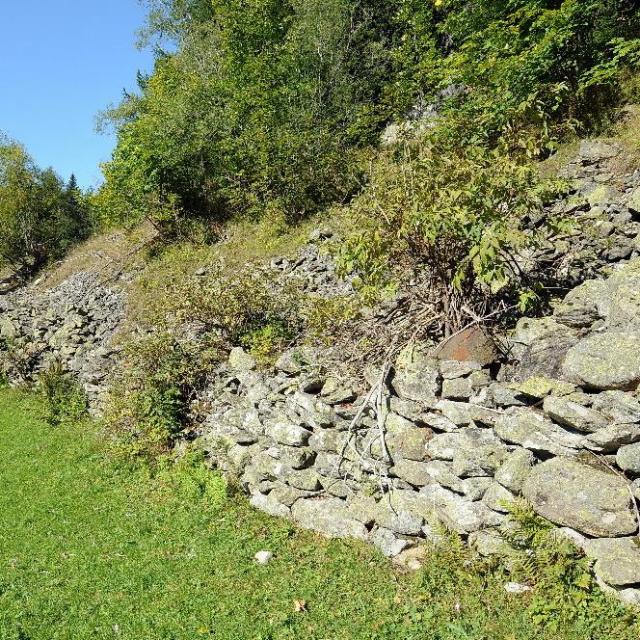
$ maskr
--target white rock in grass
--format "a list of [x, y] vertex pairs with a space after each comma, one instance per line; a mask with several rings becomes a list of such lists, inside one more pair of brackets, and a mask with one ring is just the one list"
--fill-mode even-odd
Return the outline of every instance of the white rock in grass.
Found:
[[264, 550], [256, 553], [254, 557], [257, 564], [262, 565], [267, 565], [273, 558], [273, 553], [269, 551]]

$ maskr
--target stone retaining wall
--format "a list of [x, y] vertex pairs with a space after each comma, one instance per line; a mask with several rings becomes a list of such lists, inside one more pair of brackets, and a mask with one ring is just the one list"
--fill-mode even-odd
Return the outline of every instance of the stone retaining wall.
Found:
[[350, 536], [375, 543], [390, 557], [433, 536], [441, 524], [467, 538], [482, 554], [494, 553], [501, 545], [499, 530], [515, 497], [524, 496], [538, 513], [557, 525], [595, 559], [595, 572], [605, 588], [613, 589], [629, 602], [640, 604], [640, 550], [636, 501], [640, 499], [640, 408], [637, 389], [640, 382], [640, 289], [640, 261], [628, 263], [607, 279], [588, 281], [570, 293], [551, 318], [521, 320], [508, 344], [515, 359], [493, 376], [491, 367], [476, 363], [434, 359], [421, 344], [406, 347], [388, 371], [366, 371], [373, 392], [358, 391], [356, 381], [326, 377], [304, 351], [285, 353], [272, 373], [257, 372], [254, 360], [239, 348], [232, 353], [227, 370], [209, 390], [210, 414], [200, 427], [198, 441], [215, 465], [238, 478], [256, 508], [334, 537]]

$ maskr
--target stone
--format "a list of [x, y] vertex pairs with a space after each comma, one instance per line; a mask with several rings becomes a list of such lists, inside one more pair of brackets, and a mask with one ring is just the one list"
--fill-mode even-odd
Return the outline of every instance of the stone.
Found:
[[275, 368], [278, 370], [291, 375], [296, 375], [303, 372], [302, 359], [296, 350], [288, 350], [279, 357], [275, 364]]
[[338, 425], [338, 417], [334, 409], [330, 406], [314, 396], [308, 393], [296, 392], [293, 396], [292, 401], [302, 420], [306, 425], [314, 429], [319, 428], [330, 428]]
[[585, 407], [578, 403], [562, 398], [551, 396], [544, 398], [543, 409], [546, 415], [560, 425], [585, 433], [592, 433], [604, 427], [608, 426], [609, 422], [605, 416], [595, 410]]
[[577, 330], [562, 324], [553, 318], [541, 318], [537, 319], [523, 318], [517, 323], [513, 338], [513, 357], [520, 361], [515, 370], [515, 380], [524, 380], [537, 377], [555, 379], [559, 377], [566, 352], [577, 342]]
[[606, 391], [593, 396], [593, 400], [592, 407], [604, 415], [611, 421], [618, 424], [627, 424], [640, 423], [640, 404], [637, 399], [624, 391]]
[[[401, 416], [416, 424], [425, 424], [424, 420], [427, 416], [428, 412], [423, 404], [394, 396], [390, 398], [389, 405], [391, 412]], [[435, 407], [435, 397], [433, 404]]]
[[[493, 479], [489, 477], [472, 477], [470, 478], [466, 478], [461, 482], [463, 495], [470, 501], [477, 501], [482, 499], [487, 490], [493, 482]], [[453, 487], [448, 487], [455, 491], [457, 488]]]
[[631, 191], [627, 198], [627, 206], [633, 213], [640, 214], [640, 187], [637, 187]]
[[420, 461], [424, 460], [426, 456], [426, 445], [432, 438], [434, 434], [428, 427], [418, 427], [407, 421], [402, 422], [392, 417], [395, 414], [389, 414], [385, 425], [387, 430], [386, 443], [392, 458], [402, 458], [407, 460]]
[[477, 326], [473, 326], [465, 329], [459, 333], [455, 334], [444, 342], [439, 348], [436, 354], [437, 359], [448, 361], [455, 361], [476, 363], [482, 366], [487, 366], [495, 362], [498, 356], [498, 352], [495, 343], [487, 333]]
[[404, 399], [431, 402], [440, 392], [440, 376], [437, 363], [431, 358], [427, 356], [423, 347], [414, 345], [409, 345], [402, 350], [397, 359], [392, 384], [393, 388], [398, 396]]
[[584, 438], [578, 434], [572, 433], [555, 424], [544, 416], [526, 409], [516, 408], [507, 410], [502, 419], [496, 426], [495, 430], [498, 436], [507, 443], [519, 445], [532, 451], [568, 456], [575, 455], [582, 444]]
[[428, 473], [433, 480], [439, 484], [456, 492], [462, 494], [466, 494], [465, 486], [463, 481], [453, 473], [453, 464], [439, 460], [433, 460], [425, 464]]
[[620, 148], [616, 145], [597, 140], [583, 140], [580, 144], [579, 155], [583, 164], [592, 164], [618, 156], [620, 152]]
[[589, 327], [596, 321], [605, 317], [608, 311], [607, 307], [609, 302], [610, 294], [607, 283], [602, 280], [589, 280], [572, 290], [554, 310], [554, 316], [561, 323], [571, 327], [578, 328]]
[[295, 447], [302, 447], [307, 445], [312, 434], [312, 432], [297, 425], [289, 423], [277, 422], [267, 427], [266, 433], [278, 443]]
[[290, 509], [284, 505], [278, 502], [272, 497], [269, 495], [265, 495], [261, 493], [254, 493], [250, 499], [250, 503], [253, 507], [274, 517], [285, 518], [290, 517], [291, 513]]
[[318, 473], [313, 469], [306, 469], [302, 470], [291, 470], [285, 474], [286, 482], [296, 489], [312, 492], [318, 491], [322, 487]]
[[332, 405], [347, 403], [353, 402], [357, 397], [353, 390], [350, 386], [344, 384], [336, 378], [330, 377], [325, 383], [320, 393], [321, 396], [327, 404]]
[[411, 546], [411, 542], [405, 539], [399, 537], [390, 530], [380, 527], [375, 530], [371, 536], [371, 541], [386, 557], [393, 558], [397, 556]]
[[428, 470], [427, 464], [420, 462], [409, 460], [405, 460], [399, 459], [394, 462], [391, 473], [401, 479], [415, 486], [424, 486], [433, 483], [433, 479]]
[[510, 509], [509, 505], [515, 500], [515, 496], [507, 489], [497, 482], [493, 482], [487, 489], [482, 499], [483, 504], [495, 511], [502, 513], [509, 513]]
[[465, 377], [476, 371], [480, 371], [482, 367], [479, 363], [470, 361], [466, 362], [463, 362], [455, 360], [444, 360], [439, 363], [440, 372], [443, 380], [451, 380]]
[[640, 539], [636, 537], [626, 537], [622, 538], [604, 538], [587, 541], [585, 545], [585, 553], [596, 560], [594, 568], [595, 574], [606, 583], [618, 587], [622, 587], [640, 584]]
[[521, 595], [528, 592], [532, 591], [532, 588], [529, 586], [521, 583], [513, 582], [507, 582], [504, 586], [505, 592], [515, 595]]
[[610, 298], [610, 308], [607, 320], [608, 327], [618, 327], [623, 331], [628, 329], [631, 324], [637, 326], [640, 322], [640, 274], [631, 272], [612, 277], [609, 282], [611, 290], [613, 288], [613, 295], [609, 294]]
[[518, 495], [522, 490], [523, 485], [531, 470], [535, 461], [535, 457], [533, 453], [527, 449], [519, 448], [508, 454], [504, 462], [495, 475], [495, 480], [508, 490]]
[[507, 453], [506, 447], [502, 443], [496, 442], [465, 449], [460, 449], [455, 452], [453, 460], [453, 473], [460, 478], [493, 476], [504, 460]]
[[273, 553], [269, 551], [264, 550], [256, 553], [254, 557], [255, 562], [259, 565], [266, 565], [270, 563], [273, 558]]
[[526, 395], [518, 391], [500, 383], [492, 383], [488, 389], [488, 396], [496, 406], [501, 407], [522, 406], [526, 406]]
[[304, 528], [310, 529], [334, 538], [344, 538], [351, 537], [366, 541], [369, 537], [366, 527], [360, 522], [351, 516], [344, 501], [337, 498], [319, 498], [317, 499], [306, 499], [298, 500], [291, 509], [293, 519]]
[[481, 425], [492, 426], [500, 419], [501, 412], [484, 407], [463, 402], [457, 402], [450, 400], [440, 400], [435, 407], [442, 412], [443, 416], [458, 426], [466, 426], [472, 423], [483, 424]]
[[242, 347], [235, 347], [230, 351], [228, 362], [231, 369], [235, 371], [250, 371], [255, 369], [257, 365], [256, 361], [250, 354], [246, 353]]
[[541, 376], [534, 376], [525, 380], [518, 384], [513, 384], [512, 387], [515, 391], [527, 397], [539, 400], [551, 395], [560, 397], [572, 394], [576, 390], [575, 385], [563, 381]]
[[314, 432], [312, 436], [309, 438], [308, 445], [311, 449], [317, 452], [332, 452], [336, 453], [342, 450], [346, 437], [345, 433], [335, 430], [329, 429], [325, 429]]
[[502, 537], [497, 531], [487, 530], [482, 530], [470, 533], [468, 540], [469, 545], [481, 555], [486, 557], [498, 555], [504, 555], [509, 549], [508, 545]]
[[614, 453], [622, 446], [640, 441], [640, 426], [636, 424], [622, 424], [614, 423], [592, 434], [586, 435], [583, 445], [585, 448], [602, 453]]
[[471, 381], [467, 378], [459, 378], [455, 379], [445, 379], [443, 382], [442, 393], [442, 397], [446, 399], [461, 400], [468, 400], [473, 395], [474, 391]]
[[452, 461], [458, 451], [470, 451], [480, 446], [487, 444], [494, 444], [499, 442], [492, 430], [476, 428], [469, 428], [450, 433], [444, 433], [435, 435], [428, 443], [426, 447], [426, 453], [431, 459]]
[[421, 544], [423, 545], [412, 546], [406, 549], [392, 559], [394, 564], [398, 569], [404, 571], [419, 571], [425, 563], [429, 552], [426, 544]]
[[635, 389], [640, 381], [640, 332], [606, 331], [601, 333], [595, 333], [582, 340], [568, 350], [563, 365], [563, 372], [567, 379], [588, 388], [599, 390], [618, 389], [622, 390]]
[[439, 520], [448, 528], [460, 534], [465, 535], [477, 530], [500, 525], [505, 517], [491, 510], [479, 502], [471, 502], [456, 494], [438, 485], [434, 484], [422, 488], [419, 493], [430, 502]]
[[616, 456], [616, 463], [622, 470], [635, 475], [640, 475], [640, 442], [633, 444], [624, 446], [619, 449]]
[[630, 506], [630, 497], [625, 481], [613, 474], [568, 458], [558, 458], [548, 460], [534, 467], [525, 482], [523, 488], [523, 494], [537, 513], [558, 525], [570, 527], [584, 534], [599, 537], [614, 537], [630, 535], [636, 532], [637, 526], [634, 514]]
[[270, 491], [269, 496], [278, 502], [283, 504], [288, 507], [290, 507], [298, 500], [305, 497], [309, 497], [311, 492], [304, 491], [283, 483], [276, 483], [276, 486]]

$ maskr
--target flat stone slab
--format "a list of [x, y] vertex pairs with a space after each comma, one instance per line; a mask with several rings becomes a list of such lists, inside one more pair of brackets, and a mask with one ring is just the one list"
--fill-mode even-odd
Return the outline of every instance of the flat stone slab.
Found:
[[597, 537], [616, 537], [634, 534], [638, 528], [635, 515], [631, 508], [630, 494], [624, 481], [616, 475], [582, 463], [570, 458], [558, 457], [542, 463], [534, 467], [523, 484], [523, 495], [532, 505], [536, 512], [556, 524], [569, 527], [585, 534]]
[[320, 499], [301, 499], [294, 504], [291, 510], [293, 520], [305, 528], [313, 530], [333, 538], [345, 538], [350, 537], [368, 541], [368, 532], [365, 526], [350, 514], [345, 502], [337, 498], [322, 498]]
[[585, 552], [588, 556], [596, 559], [596, 563], [594, 568], [596, 575], [610, 585], [619, 587], [640, 584], [640, 539], [636, 537], [628, 537], [626, 538], [610, 538], [590, 540], [585, 544]]
[[519, 445], [530, 450], [548, 453], [555, 455], [566, 456], [575, 455], [581, 446], [583, 437], [578, 434], [568, 431], [557, 425], [543, 415], [534, 413], [530, 409], [518, 409], [508, 410], [495, 427], [495, 431], [501, 439], [509, 443]]
[[595, 390], [630, 389], [635, 389], [640, 381], [640, 333], [625, 331], [606, 331], [602, 333], [595, 333], [582, 340], [567, 352], [563, 365], [563, 373], [570, 381]]

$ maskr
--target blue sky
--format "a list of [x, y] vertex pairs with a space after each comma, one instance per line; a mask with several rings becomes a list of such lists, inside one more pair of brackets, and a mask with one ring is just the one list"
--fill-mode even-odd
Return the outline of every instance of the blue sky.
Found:
[[119, 102], [124, 88], [134, 89], [137, 70], [151, 70], [153, 58], [148, 51], [140, 52], [135, 47], [136, 31], [144, 21], [144, 10], [136, 0], [0, 0], [0, 130], [23, 143], [41, 167], [52, 166], [65, 178], [74, 172], [82, 186], [88, 187], [100, 182], [99, 162], [109, 159], [115, 139], [94, 132], [96, 114], [112, 103]]

